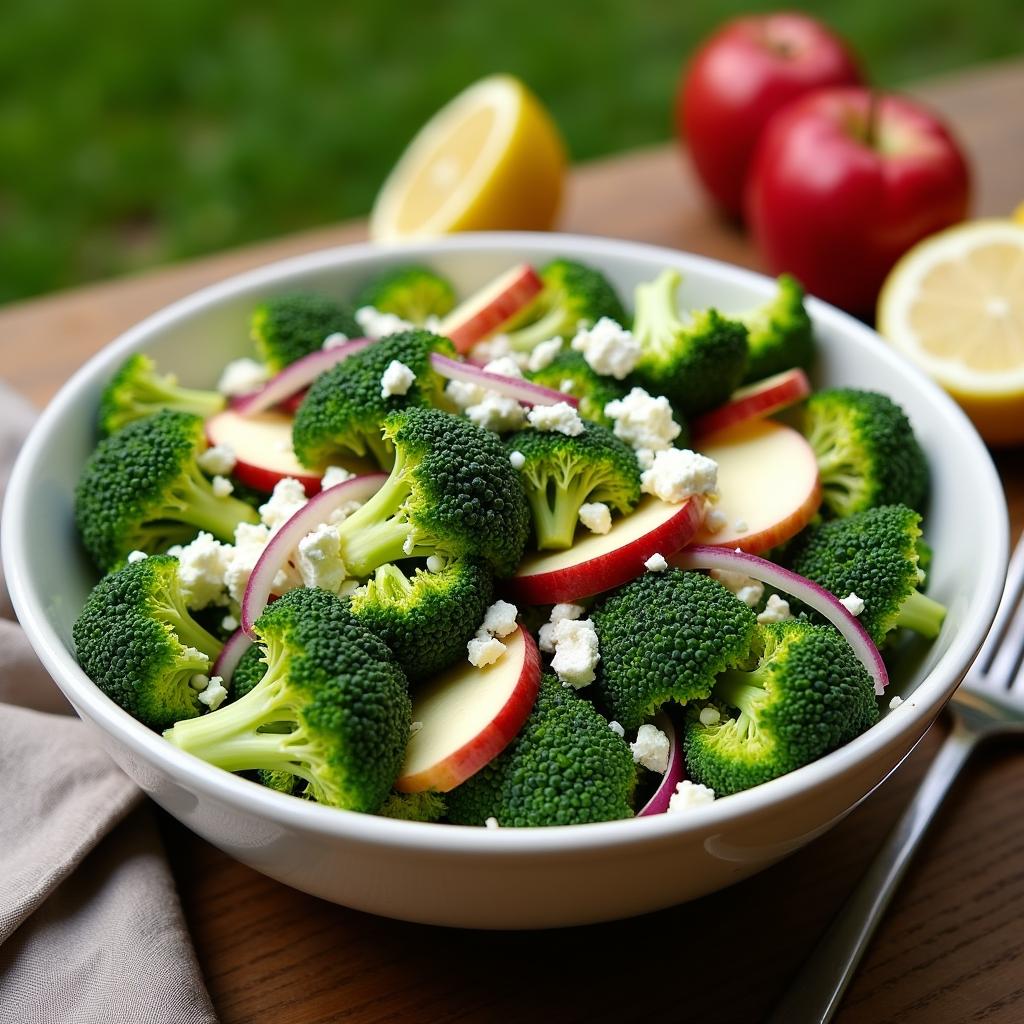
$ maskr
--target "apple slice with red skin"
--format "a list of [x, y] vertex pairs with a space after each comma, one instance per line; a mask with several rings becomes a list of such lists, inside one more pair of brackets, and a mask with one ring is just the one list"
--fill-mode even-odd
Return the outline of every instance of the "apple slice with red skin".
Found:
[[668, 558], [691, 541], [700, 527], [704, 512], [704, 501], [699, 495], [677, 504], [670, 504], [652, 496], [645, 496], [631, 514], [614, 520], [611, 530], [606, 534], [579, 534], [571, 548], [560, 551], [542, 552], [526, 556], [513, 577], [504, 582], [504, 589], [511, 598], [520, 604], [550, 604], [571, 602], [603, 592], [626, 583], [646, 571], [644, 563], [656, 553]]
[[720, 431], [740, 425], [748, 420], [765, 418], [806, 398], [811, 392], [810, 382], [802, 369], [793, 368], [763, 379], [735, 391], [727, 402], [692, 421], [691, 430], [694, 438], [702, 438]]
[[445, 317], [437, 333], [449, 338], [459, 352], [465, 354], [479, 341], [496, 331], [529, 305], [543, 288], [543, 283], [533, 266], [524, 263], [513, 267], [470, 297]]
[[788, 540], [806, 526], [819, 509], [822, 493], [817, 463], [812, 448], [798, 431], [777, 422], [763, 420], [752, 420], [704, 439], [699, 450], [718, 464], [719, 500], [712, 508], [725, 517], [725, 525], [715, 533], [703, 526], [693, 543], [739, 549], [754, 554], [765, 551]]
[[447, 792], [464, 782], [502, 752], [520, 730], [534, 705], [541, 680], [541, 660], [534, 639], [521, 625], [515, 632], [501, 639], [507, 649], [497, 661], [478, 669], [466, 660], [436, 677], [416, 692], [413, 699], [412, 720], [423, 724], [409, 739], [404, 763], [395, 784], [397, 791], [409, 793], [427, 790]]

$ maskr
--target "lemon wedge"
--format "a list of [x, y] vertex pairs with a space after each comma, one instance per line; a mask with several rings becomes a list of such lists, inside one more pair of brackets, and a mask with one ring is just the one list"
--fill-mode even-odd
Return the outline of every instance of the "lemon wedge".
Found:
[[433, 236], [457, 231], [503, 229], [538, 230], [551, 228], [560, 202], [566, 161], [565, 148], [553, 120], [536, 97], [517, 78], [497, 74], [474, 83], [434, 115], [413, 139], [379, 192], [370, 217], [370, 233], [377, 241]]
[[1024, 441], [1024, 226], [1009, 220], [990, 219], [967, 222], [931, 236], [907, 252], [888, 275], [879, 298], [877, 321], [879, 332], [949, 392], [967, 412], [984, 438], [995, 445]]

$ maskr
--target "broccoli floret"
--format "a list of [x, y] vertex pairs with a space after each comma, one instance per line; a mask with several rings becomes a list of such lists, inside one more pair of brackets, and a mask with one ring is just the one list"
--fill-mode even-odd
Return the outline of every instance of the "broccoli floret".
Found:
[[262, 770], [255, 774], [257, 781], [263, 786], [288, 795], [305, 796], [306, 784], [304, 780], [289, 771], [281, 770], [270, 771]]
[[411, 682], [427, 678], [466, 657], [466, 645], [476, 632], [491, 602], [493, 587], [490, 573], [481, 565], [469, 560], [459, 560], [433, 573], [417, 569], [410, 578], [395, 564], [380, 566], [371, 578], [351, 595], [350, 607], [355, 618], [383, 639]]
[[680, 316], [675, 296], [682, 277], [677, 271], [667, 269], [652, 282], [637, 286], [633, 334], [642, 349], [634, 373], [637, 382], [651, 393], [668, 397], [683, 416], [691, 416], [719, 405], [727, 399], [743, 379], [747, 357], [747, 328], [740, 321], [725, 318], [714, 308], [690, 313], [686, 319]]
[[806, 530], [786, 554], [792, 569], [823, 587], [841, 599], [854, 592], [866, 604], [858, 619], [876, 644], [880, 644], [889, 632], [900, 627], [909, 628], [931, 639], [938, 635], [946, 610], [944, 606], [917, 590], [924, 577], [919, 565], [921, 529], [919, 513], [905, 506], [893, 505], [869, 509], [843, 519], [833, 520]]
[[636, 770], [630, 749], [592, 705], [549, 675], [542, 679], [536, 703], [520, 733], [499, 756], [447, 795], [449, 821], [456, 824], [481, 826], [492, 816], [503, 828], [579, 824], [628, 818], [633, 814], [631, 802], [636, 782]]
[[338, 526], [341, 556], [351, 577], [367, 577], [380, 566], [407, 558], [438, 556], [445, 562], [478, 557], [499, 577], [512, 574], [522, 556], [530, 529], [529, 507], [517, 473], [497, 435], [462, 418], [439, 410], [415, 407], [390, 415], [384, 423], [385, 442], [394, 446], [396, 458], [391, 474], [378, 492]]
[[811, 321], [804, 306], [804, 289], [792, 275], [784, 274], [778, 278], [776, 295], [768, 302], [752, 310], [732, 316], [748, 328], [748, 358], [743, 383], [753, 382], [794, 367], [809, 369], [814, 357], [814, 344]]
[[163, 734], [170, 742], [210, 763], [230, 771], [288, 772], [306, 782], [305, 793], [323, 804], [372, 813], [385, 801], [401, 765], [409, 734], [411, 709], [405, 677], [380, 639], [356, 623], [342, 601], [328, 592], [314, 588], [297, 588], [268, 606], [253, 627], [265, 651], [266, 671], [261, 681], [242, 697], [203, 717], [180, 722]]
[[[452, 357], [456, 352], [449, 340], [421, 329], [391, 335], [356, 353], [317, 377], [297, 411], [293, 425], [293, 445], [299, 461], [308, 468], [321, 469], [339, 457], [371, 455], [383, 469], [390, 469], [395, 454], [390, 442], [381, 435], [383, 421], [391, 412], [412, 406], [441, 405], [445, 382], [433, 369], [429, 358], [433, 352]], [[415, 379], [406, 394], [383, 397], [381, 379], [393, 359], [402, 362], [415, 374]]]
[[331, 334], [340, 333], [350, 338], [362, 337], [362, 331], [354, 316], [353, 307], [319, 294], [311, 293], [293, 293], [269, 299], [255, 308], [251, 316], [250, 333], [260, 357], [272, 372], [278, 372], [286, 366], [311, 353], [321, 349], [326, 338]]
[[926, 496], [929, 475], [927, 461], [904, 410], [883, 394], [846, 388], [818, 390], [807, 400], [804, 431], [816, 455], [822, 484], [824, 504], [837, 516], [846, 516], [878, 505], [901, 504], [920, 510]]
[[188, 413], [166, 410], [130, 424], [101, 442], [87, 460], [76, 490], [75, 508], [76, 522], [86, 548], [101, 569], [107, 570], [120, 563], [131, 551], [161, 552], [175, 544], [188, 542], [202, 529], [223, 541], [232, 541], [238, 522], [259, 522], [254, 508], [230, 496], [217, 496], [197, 464], [197, 457], [207, 448], [202, 418]]
[[685, 754], [688, 777], [724, 796], [758, 785], [809, 763], [856, 737], [879, 718], [871, 678], [835, 628], [794, 620], [760, 626], [755, 644], [760, 656], [753, 671], [729, 670], [714, 685], [712, 706], [722, 715], [716, 724], [702, 724], [699, 707], [690, 709], [685, 732]]
[[604, 413], [604, 409], [609, 402], [622, 399], [627, 393], [626, 387], [614, 378], [598, 374], [590, 366], [582, 354], [575, 351], [563, 349], [546, 368], [527, 373], [528, 379], [551, 389], [564, 392], [578, 399], [579, 403], [578, 412], [582, 418], [610, 428], [614, 427], [614, 421]]
[[756, 626], [755, 614], [720, 583], [700, 573], [672, 569], [642, 575], [601, 601], [590, 613], [599, 638], [600, 657], [596, 689], [610, 716], [628, 729], [638, 728], [669, 700], [682, 704], [709, 696], [717, 674], [747, 659]]
[[602, 502], [625, 516], [632, 510], [640, 499], [640, 476], [638, 464], [633, 450], [606, 428], [589, 422], [582, 433], [572, 437], [557, 431], [523, 430], [506, 437], [505, 444], [509, 452], [519, 451], [525, 460], [519, 472], [531, 509], [537, 549], [565, 549], [571, 547], [579, 521], [580, 506], [587, 502]]
[[98, 419], [99, 431], [104, 435], [112, 434], [132, 422], [149, 416], [165, 408], [194, 414], [206, 418], [218, 412], [226, 405], [226, 398], [215, 391], [187, 389], [180, 386], [175, 374], [160, 375], [153, 359], [142, 353], [135, 353], [123, 363], [108, 384], [101, 395]]
[[237, 700], [250, 691], [262, 678], [266, 670], [266, 664], [263, 659], [265, 651], [257, 644], [252, 644], [244, 653], [236, 666], [228, 685], [230, 700]]
[[150, 728], [162, 729], [179, 720], [197, 715], [204, 709], [190, 681], [198, 674], [207, 674], [223, 645], [196, 622], [186, 608], [179, 583], [177, 559], [167, 556], [152, 556], [133, 563], [102, 579], [92, 590], [73, 628], [73, 640], [80, 665], [101, 690], [121, 707]]
[[412, 793], [392, 793], [376, 813], [381, 816], [408, 821], [434, 822], [444, 817], [446, 810], [446, 802], [443, 794], [428, 791]]
[[415, 325], [422, 326], [431, 317], [445, 317], [455, 305], [455, 293], [451, 282], [427, 267], [416, 265], [406, 265], [390, 269], [368, 282], [357, 295], [354, 301], [355, 308], [370, 306], [381, 312], [395, 315]]
[[616, 291], [604, 274], [594, 268], [566, 259], [556, 259], [539, 270], [544, 285], [543, 290], [506, 331], [511, 347], [517, 351], [529, 351], [543, 341], [559, 335], [570, 340], [580, 326], [591, 326], [602, 317], [608, 317], [624, 325], [626, 316]]

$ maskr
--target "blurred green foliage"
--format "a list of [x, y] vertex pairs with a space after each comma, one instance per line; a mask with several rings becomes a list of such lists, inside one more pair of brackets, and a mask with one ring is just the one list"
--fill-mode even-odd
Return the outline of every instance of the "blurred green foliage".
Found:
[[[501, 69], [520, 75], [544, 98], [562, 127], [575, 160], [670, 137], [673, 93], [684, 58], [717, 23], [736, 12], [777, 7], [770, 2], [630, 0], [453, 0], [421, 4], [391, 0], [304, 0], [286, 5], [246, 0], [5, 0], [0, 26], [0, 302], [365, 213], [383, 177], [415, 130], [436, 108], [475, 78]], [[1019, 0], [856, 0], [816, 0], [801, 7], [825, 18], [863, 54], [876, 82], [889, 85], [962, 65], [1020, 52], [1024, 31], [1024, 7]]]

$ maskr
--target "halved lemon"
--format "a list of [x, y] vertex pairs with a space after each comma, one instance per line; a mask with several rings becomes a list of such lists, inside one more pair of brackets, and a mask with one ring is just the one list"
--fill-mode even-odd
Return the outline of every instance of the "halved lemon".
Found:
[[986, 440], [997, 445], [1024, 441], [1024, 226], [1009, 220], [976, 220], [945, 230], [921, 242], [902, 257], [887, 277], [879, 299], [877, 321], [879, 332], [948, 391], [965, 410]]
[[540, 230], [551, 228], [560, 202], [566, 160], [565, 149], [554, 122], [536, 97], [516, 77], [497, 74], [478, 81], [441, 109], [417, 134], [385, 182], [377, 198], [370, 219], [371, 237], [382, 240], [430, 236], [459, 231], [499, 229]]

